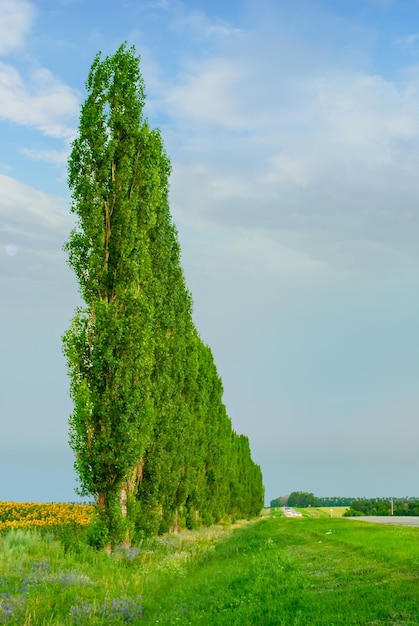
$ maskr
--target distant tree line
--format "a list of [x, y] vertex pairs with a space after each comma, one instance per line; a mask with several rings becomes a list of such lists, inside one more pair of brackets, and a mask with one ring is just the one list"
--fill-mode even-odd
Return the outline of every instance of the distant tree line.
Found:
[[271, 508], [287, 506], [302, 508], [311, 507], [331, 507], [346, 506], [350, 508], [343, 515], [348, 517], [357, 516], [374, 515], [381, 516], [393, 515], [398, 516], [419, 516], [419, 498], [412, 497], [396, 498], [375, 498], [371, 499], [363, 498], [335, 497], [316, 497], [313, 493], [301, 491], [297, 491], [277, 498], [270, 501]]
[[362, 498], [353, 500], [350, 507], [343, 515], [348, 517], [372, 515], [379, 516], [387, 516], [391, 515], [400, 516], [419, 516], [419, 498], [378, 498], [370, 499]]
[[296, 491], [281, 497], [271, 500], [270, 505], [272, 508], [286, 506], [303, 508], [308, 507], [317, 507], [350, 506], [355, 498], [341, 497], [316, 497], [313, 493], [301, 491]]
[[169, 176], [171, 168], [159, 131], [150, 128], [142, 113], [145, 102], [143, 83], [134, 49], [123, 46], [112, 56], [102, 60], [99, 53], [95, 59], [86, 82], [87, 98], [81, 109], [79, 131], [69, 159], [69, 185], [77, 224], [66, 245], [70, 267], [74, 268], [84, 305], [78, 309], [64, 338], [74, 410], [70, 419], [70, 444], [76, 455], [75, 465], [83, 494], [93, 496], [97, 514], [92, 530], [92, 541], [109, 549], [121, 542], [130, 543], [137, 533], [157, 534], [182, 527], [194, 528], [224, 519], [249, 518], [258, 514], [263, 506], [264, 492], [260, 467], [252, 461], [248, 438], [235, 432], [222, 400], [223, 388], [210, 348], [202, 342], [192, 318], [192, 300], [184, 281], [177, 233], [169, 211]]

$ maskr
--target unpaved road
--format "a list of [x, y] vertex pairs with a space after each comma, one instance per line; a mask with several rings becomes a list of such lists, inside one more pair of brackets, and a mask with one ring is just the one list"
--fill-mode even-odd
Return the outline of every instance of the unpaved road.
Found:
[[397, 525], [410, 526], [419, 527], [419, 516], [364, 516], [362, 517], [350, 517], [345, 519], [352, 519], [358, 521], [372, 522], [377, 523]]

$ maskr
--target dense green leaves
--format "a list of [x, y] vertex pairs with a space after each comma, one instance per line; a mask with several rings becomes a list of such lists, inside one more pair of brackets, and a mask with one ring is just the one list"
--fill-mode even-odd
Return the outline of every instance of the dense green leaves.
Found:
[[69, 160], [69, 185], [72, 192], [72, 210], [78, 221], [66, 245], [70, 267], [74, 269], [85, 305], [78, 310], [63, 340], [68, 363], [74, 409], [70, 422], [70, 443], [77, 456], [75, 463], [83, 492], [95, 496], [98, 511], [95, 534], [113, 543], [129, 539], [134, 531], [160, 532], [181, 525], [195, 526], [228, 516], [255, 516], [263, 505], [263, 490], [260, 469], [252, 462], [247, 438], [235, 435], [222, 401], [222, 386], [209, 348], [202, 343], [192, 320], [192, 302], [183, 277], [177, 233], [171, 218], [168, 199], [170, 166], [159, 131], [151, 129], [143, 117], [144, 87], [134, 49], [122, 45], [112, 57], [95, 57], [86, 85], [88, 96], [81, 110], [79, 130]]
[[335, 496], [329, 497], [316, 497], [313, 493], [298, 491], [287, 495], [281, 496], [270, 501], [270, 507], [294, 506], [304, 508], [309, 506], [320, 507], [333, 507], [350, 506], [354, 499], [350, 497]]
[[352, 500], [351, 507], [343, 515], [348, 517], [368, 515], [381, 516], [387, 516], [391, 515], [400, 516], [415, 516], [419, 515], [419, 500], [416, 498], [375, 498], [371, 499], [363, 498]]

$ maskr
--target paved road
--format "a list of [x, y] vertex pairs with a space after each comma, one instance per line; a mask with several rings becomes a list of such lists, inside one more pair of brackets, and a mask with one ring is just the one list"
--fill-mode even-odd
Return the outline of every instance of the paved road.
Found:
[[293, 507], [284, 506], [283, 508], [284, 516], [289, 517], [302, 517], [302, 515], [301, 513], [296, 511]]
[[350, 517], [345, 519], [352, 519], [358, 521], [372, 522], [377, 523], [397, 525], [410, 526], [419, 527], [419, 516], [364, 516], [362, 517]]

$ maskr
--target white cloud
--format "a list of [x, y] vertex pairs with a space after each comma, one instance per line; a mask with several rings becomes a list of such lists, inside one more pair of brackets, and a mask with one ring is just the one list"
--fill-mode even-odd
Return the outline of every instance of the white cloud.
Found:
[[2, 190], [0, 201], [1, 232], [3, 240], [7, 236], [7, 242], [18, 246], [21, 242], [30, 241], [32, 245], [41, 248], [49, 242], [54, 246], [57, 242], [63, 242], [73, 223], [73, 219], [67, 209], [65, 201], [61, 198], [55, 198], [20, 182], [11, 177], [0, 174], [0, 186]]
[[283, 154], [275, 154], [270, 160], [270, 166], [265, 174], [260, 179], [262, 183], [273, 184], [288, 181], [300, 187], [306, 187], [309, 183], [309, 179], [306, 167], [301, 157], [299, 159]]
[[0, 0], [0, 30], [1, 34], [0, 41], [0, 54], [5, 54], [22, 45], [29, 30], [35, 14], [35, 9], [33, 4], [24, 0]]
[[23, 125], [32, 126], [40, 130], [48, 136], [58, 138], [67, 138], [74, 135], [74, 129], [68, 125], [68, 120], [74, 119], [78, 112], [79, 106], [78, 94], [72, 89], [58, 80], [47, 69], [39, 68], [31, 71], [26, 81], [15, 67], [0, 61], [0, 118]]
[[165, 10], [169, 9], [170, 5], [171, 5], [170, 0], [146, 0], [146, 1], [142, 3], [142, 8], [145, 9], [157, 9], [157, 10], [161, 9]]
[[326, 277], [330, 276], [331, 269], [326, 260], [316, 259], [309, 249], [296, 248], [293, 233], [278, 233], [260, 230], [244, 229], [238, 232], [231, 243], [230, 250], [231, 256], [235, 261], [237, 271], [243, 272], [247, 279], [258, 281], [263, 275], [263, 280], [267, 283], [271, 282], [276, 285], [289, 282], [293, 284], [301, 280], [321, 280]]
[[416, 43], [419, 38], [419, 33], [413, 33], [411, 34], [405, 35], [396, 39], [394, 43], [402, 48], [406, 49], [410, 48], [416, 44]]
[[55, 165], [65, 165], [67, 162], [69, 152], [66, 150], [58, 151], [60, 150], [44, 150], [26, 149], [21, 150], [23, 154], [29, 158], [35, 161], [42, 161], [54, 164]]
[[[25, 72], [16, 66], [0, 60], [0, 119], [26, 126], [34, 127], [50, 137], [59, 138], [66, 138], [74, 136], [74, 129], [69, 123], [77, 116], [79, 105], [79, 94], [56, 78], [48, 69], [33, 65]], [[5, 55], [24, 46], [26, 38], [30, 30], [36, 11], [35, 6], [25, 0], [0, 0], [0, 55]]]
[[66, 209], [66, 204], [63, 198], [54, 198], [42, 192], [20, 182], [11, 177], [0, 174], [0, 186], [2, 190], [0, 201], [0, 213], [2, 220], [10, 220], [24, 230], [28, 225], [34, 234], [38, 232], [63, 233], [73, 221]]
[[169, 92], [167, 100], [167, 105], [172, 115], [176, 115], [189, 121], [210, 124], [236, 129], [243, 128], [247, 120], [242, 116], [237, 103], [236, 89], [241, 87], [243, 83], [243, 73], [241, 65], [229, 59], [214, 58], [199, 64], [191, 64], [187, 71], [182, 77], [180, 83]]
[[177, 4], [175, 16], [172, 25], [176, 30], [186, 31], [195, 38], [228, 37], [239, 34], [241, 30], [230, 25], [225, 20], [209, 18], [204, 12], [196, 10], [187, 12], [182, 4]]
[[0, 274], [5, 281], [4, 287], [13, 291], [19, 302], [27, 291], [21, 279], [45, 283], [54, 283], [58, 289], [62, 281], [67, 279], [68, 271], [65, 265], [62, 246], [75, 222], [63, 199], [50, 196], [8, 176], [0, 175], [0, 185], [2, 192], [0, 200]]
[[[250, 276], [252, 263], [257, 268], [260, 283], [290, 284], [303, 281], [308, 285], [319, 281], [336, 279], [343, 281], [393, 280], [395, 276], [414, 277], [419, 257], [419, 194], [417, 186], [419, 127], [419, 75], [415, 67], [405, 71], [400, 81], [391, 81], [377, 75], [330, 67], [317, 72], [299, 73], [297, 78], [270, 63], [271, 81], [266, 88], [266, 66], [257, 72], [257, 63], [269, 62], [266, 58], [253, 59], [253, 67], [247, 63], [247, 58], [234, 55], [224, 59], [218, 56], [200, 64], [190, 65], [167, 101], [167, 111], [174, 119], [171, 154], [173, 158], [172, 196], [175, 218], [185, 232], [200, 233], [200, 247], [194, 254], [202, 256], [202, 264], [213, 268], [214, 276], [236, 266], [235, 275]], [[253, 93], [270, 92], [269, 97], [259, 99], [258, 109], [248, 97], [249, 83]], [[217, 238], [216, 250], [212, 250], [209, 238]], [[179, 132], [181, 128], [182, 142], [175, 142]]]
[[[339, 67], [332, 61], [325, 67], [304, 69], [307, 51], [303, 51], [297, 70], [276, 63], [277, 51], [272, 49], [269, 57], [257, 45], [253, 45], [251, 58], [242, 43], [225, 57], [218, 55], [201, 63], [189, 64], [165, 102], [167, 112], [173, 120], [170, 154], [174, 154], [173, 198], [190, 227], [219, 229], [236, 226], [240, 227], [304, 233], [310, 231], [327, 235], [319, 239], [327, 246], [327, 237], [376, 242], [367, 255], [371, 259], [377, 254], [381, 259], [388, 246], [380, 247], [383, 241], [395, 246], [419, 234], [418, 192], [417, 187], [419, 124], [419, 71], [413, 67], [405, 71], [400, 80], [387, 80], [381, 76]], [[183, 142], [175, 142], [181, 131]]]
[[181, 35], [187, 45], [193, 42], [197, 42], [201, 43], [205, 40], [212, 43], [230, 38], [241, 33], [241, 29], [234, 26], [228, 21], [216, 15], [210, 15], [212, 6], [210, 10], [203, 10], [192, 8], [185, 2], [181, 0], [143, 0], [138, 8], [147, 15], [159, 11], [162, 18], [168, 20], [168, 28], [177, 35]]
[[326, 140], [341, 145], [342, 149], [355, 146], [361, 151], [368, 150], [368, 158], [374, 150], [379, 157], [382, 146], [389, 147], [389, 143], [393, 140], [403, 141], [419, 135], [419, 108], [417, 101], [419, 84], [416, 79], [401, 83], [388, 81], [380, 76], [375, 75], [340, 73], [315, 78], [312, 82], [308, 81], [307, 89], [313, 112], [313, 121], [319, 124]]

